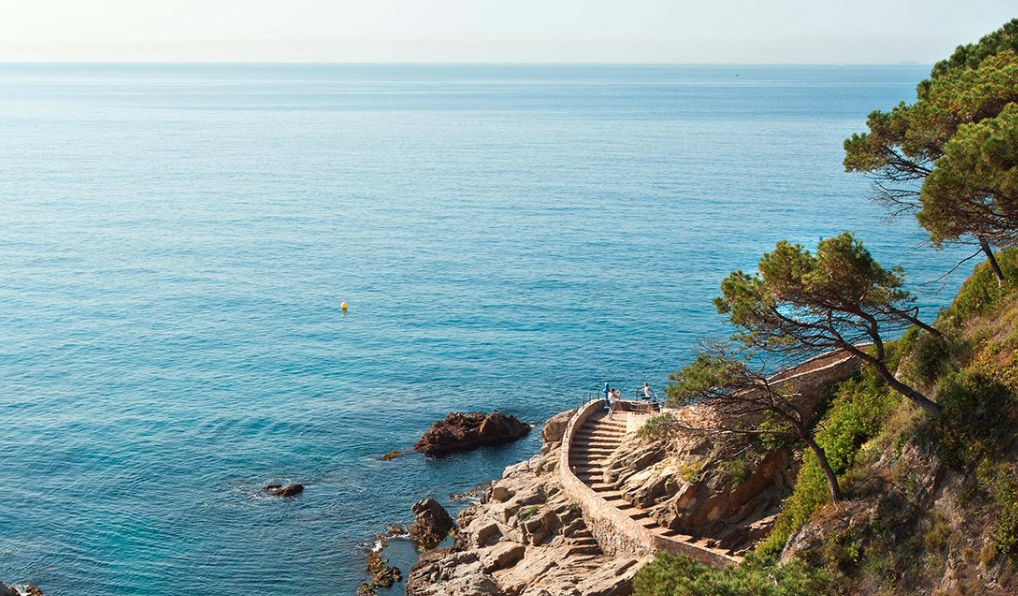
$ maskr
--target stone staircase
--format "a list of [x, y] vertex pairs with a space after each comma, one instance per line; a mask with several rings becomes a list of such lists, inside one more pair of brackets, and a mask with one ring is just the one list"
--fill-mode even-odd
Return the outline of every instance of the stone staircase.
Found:
[[692, 549], [707, 551], [736, 561], [727, 551], [711, 548], [706, 539], [696, 540], [692, 537], [660, 525], [656, 521], [646, 510], [636, 507], [624, 499], [622, 492], [617, 490], [615, 486], [605, 481], [604, 474], [604, 465], [608, 458], [621, 444], [626, 433], [625, 414], [616, 413], [614, 420], [608, 418], [606, 412], [596, 412], [588, 417], [576, 431], [569, 446], [569, 458], [573, 474], [608, 504], [622, 512], [640, 526], [667, 542], [684, 544], [684, 550]]

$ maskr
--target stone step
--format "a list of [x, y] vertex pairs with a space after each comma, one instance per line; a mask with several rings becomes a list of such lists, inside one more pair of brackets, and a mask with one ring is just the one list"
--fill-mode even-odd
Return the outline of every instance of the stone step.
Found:
[[602, 438], [593, 438], [588, 440], [577, 440], [571, 445], [571, 449], [578, 448], [594, 448], [594, 447], [614, 450], [622, 443], [620, 442]]
[[[600, 547], [595, 544], [593, 545], [569, 547], [565, 554], [566, 557], [572, 557], [578, 555], [593, 555], [602, 553]], [[571, 560], [569, 565], [572, 565]]]
[[573, 448], [577, 446], [595, 446], [615, 448], [622, 444], [622, 441], [610, 437], [602, 436], [593, 436], [589, 437], [578, 437], [571, 443], [570, 447]]
[[625, 431], [616, 428], [596, 426], [581, 426], [576, 432], [576, 434], [585, 433], [603, 433], [621, 437], [625, 435]]
[[586, 424], [581, 426], [580, 425], [578, 432], [606, 432], [614, 434], [622, 435], [626, 434], [626, 430], [624, 426], [620, 426], [605, 424]]
[[574, 437], [573, 444], [582, 443], [587, 443], [596, 441], [607, 442], [615, 444], [622, 444], [622, 436], [614, 435], [607, 433], [581, 433], [583, 434], [578, 434]]
[[672, 529], [662, 526], [660, 526], [652, 530], [659, 535], [663, 537], [672, 539], [678, 541], [687, 541], [690, 537], [682, 534]]
[[586, 451], [577, 451], [575, 450], [570, 452], [570, 461], [578, 461], [582, 460], [589, 461], [607, 462], [610, 458], [609, 455], [610, 454]]

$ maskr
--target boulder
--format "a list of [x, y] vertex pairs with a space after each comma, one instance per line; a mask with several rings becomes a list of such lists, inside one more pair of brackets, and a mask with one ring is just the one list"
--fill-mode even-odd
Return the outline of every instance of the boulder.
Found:
[[486, 572], [490, 573], [496, 570], [505, 569], [512, 566], [522, 559], [526, 550], [523, 545], [515, 543], [502, 543], [482, 551], [480, 560]]
[[366, 569], [371, 578], [370, 588], [387, 588], [402, 580], [401, 573], [397, 567], [388, 565], [389, 561], [382, 558], [380, 554], [376, 552], [371, 552], [368, 557]]
[[0, 583], [0, 596], [19, 596], [13, 589], [8, 587], [2, 583]]
[[547, 454], [553, 449], [561, 444], [567, 425], [576, 410], [569, 410], [558, 414], [549, 419], [546, 423], [542, 432], [542, 454]]
[[274, 496], [289, 497], [293, 497], [301, 494], [304, 490], [304, 486], [299, 483], [292, 483], [285, 486], [278, 484], [270, 484], [265, 486], [263, 490]]
[[512, 498], [513, 494], [506, 486], [494, 485], [490, 490], [489, 500], [496, 502], [504, 502]]
[[403, 536], [407, 534], [407, 529], [399, 524], [393, 524], [386, 530], [385, 537], [392, 537]]
[[453, 521], [446, 510], [434, 499], [428, 498], [415, 503], [411, 508], [416, 518], [409, 528], [409, 534], [415, 545], [425, 549], [432, 549], [445, 539], [453, 527]]
[[529, 433], [531, 427], [514, 416], [496, 412], [491, 414], [454, 412], [449, 414], [444, 420], [435, 422], [414, 445], [415, 450], [430, 455], [440, 455], [469, 450], [481, 447], [501, 445], [518, 439]]

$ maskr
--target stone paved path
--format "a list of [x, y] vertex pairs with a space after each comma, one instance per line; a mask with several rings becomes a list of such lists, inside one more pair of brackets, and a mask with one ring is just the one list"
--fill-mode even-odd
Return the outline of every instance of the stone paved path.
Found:
[[624, 414], [616, 414], [615, 420], [610, 420], [605, 412], [599, 412], [590, 416], [576, 432], [570, 445], [569, 457], [574, 474], [608, 503], [626, 514], [643, 527], [671, 542], [682, 543], [691, 547], [730, 557], [728, 551], [708, 547], [705, 539], [695, 540], [690, 536], [681, 534], [657, 523], [646, 510], [636, 507], [624, 499], [622, 493], [604, 480], [604, 465], [608, 458], [621, 444], [626, 432], [626, 424], [623, 419]]

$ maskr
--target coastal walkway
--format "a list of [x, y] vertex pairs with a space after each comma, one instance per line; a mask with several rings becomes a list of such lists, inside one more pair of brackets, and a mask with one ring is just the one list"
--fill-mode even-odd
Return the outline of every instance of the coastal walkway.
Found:
[[607, 542], [610, 549], [635, 554], [647, 554], [660, 550], [684, 555], [713, 567], [721, 567], [737, 563], [742, 559], [729, 555], [727, 551], [707, 547], [705, 539], [699, 541], [658, 524], [645, 510], [635, 507], [623, 498], [622, 493], [604, 479], [604, 465], [609, 457], [621, 444], [628, 431], [625, 413], [616, 413], [615, 420], [609, 420], [603, 409], [603, 399], [590, 402], [579, 409], [567, 427], [560, 466], [563, 483], [570, 496], [577, 501], [603, 548]]
[[[658, 551], [680, 554], [707, 565], [718, 568], [740, 563], [742, 559], [733, 555], [729, 551], [707, 546], [707, 539], [688, 536], [659, 525], [649, 513], [627, 501], [619, 490], [604, 478], [605, 464], [611, 455], [622, 443], [627, 433], [635, 431], [649, 416], [618, 412], [612, 421], [603, 410], [604, 399], [595, 399], [579, 407], [566, 426], [559, 458], [558, 470], [566, 495], [580, 507], [593, 536], [606, 554], [648, 555]], [[772, 382], [780, 384], [793, 383], [802, 393], [820, 396], [835, 383], [847, 379], [859, 370], [861, 363], [858, 357], [844, 351], [835, 351], [821, 355], [780, 371], [771, 377]]]

